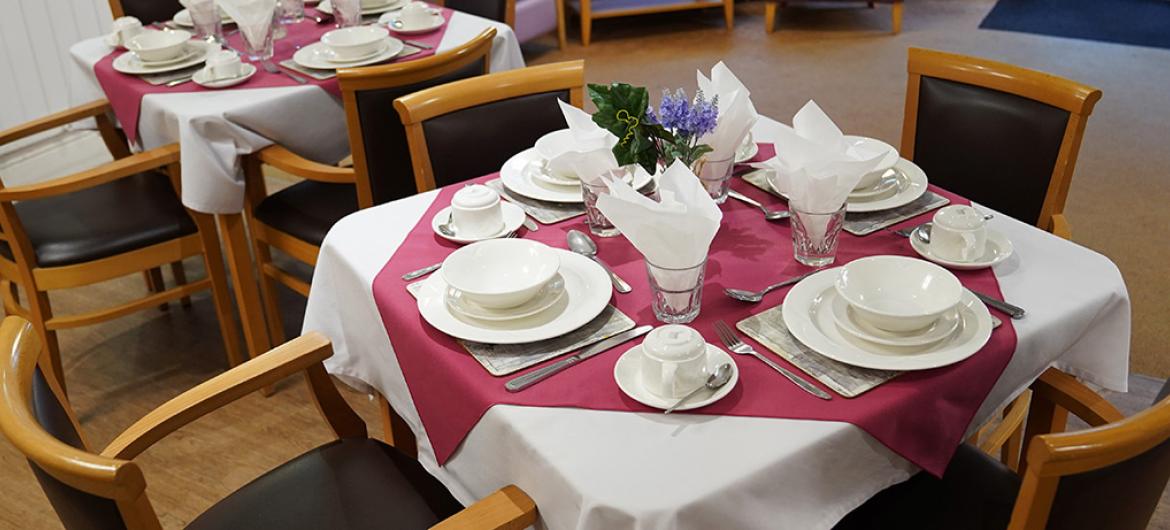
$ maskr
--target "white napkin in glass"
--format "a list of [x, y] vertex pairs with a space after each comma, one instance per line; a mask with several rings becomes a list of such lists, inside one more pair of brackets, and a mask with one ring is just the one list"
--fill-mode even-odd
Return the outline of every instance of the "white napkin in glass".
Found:
[[235, 23], [248, 42], [255, 45], [263, 41], [273, 21], [277, 0], [217, 0], [218, 4]]
[[840, 208], [863, 175], [873, 170], [881, 163], [886, 153], [863, 153], [851, 148], [840, 130], [815, 102], [810, 100], [794, 117], [792, 128], [781, 124], [763, 126], [757, 131], [759, 140], [773, 142], [777, 151], [774, 158], [752, 165], [768, 171], [768, 179], [774, 188], [787, 196], [791, 206], [807, 212], [828, 213]]
[[572, 145], [565, 145], [563, 151], [548, 160], [548, 167], [553, 173], [576, 172], [578, 178], [586, 178], [586, 175], [599, 175], [601, 171], [617, 168], [617, 162], [611, 150], [618, 140], [613, 134], [597, 125], [588, 113], [572, 105], [559, 100], [558, 101], [572, 137]]
[[720, 226], [722, 212], [687, 166], [677, 159], [664, 173], [659, 180], [659, 203], [641, 194], [623, 181], [614, 181], [609, 184], [610, 194], [598, 197], [597, 207], [648, 261], [659, 267], [680, 269], [697, 266], [707, 257], [710, 245]]
[[750, 99], [750, 92], [722, 61], [711, 69], [711, 77], [707, 78], [701, 71], [697, 71], [698, 88], [703, 92], [706, 98], [718, 97], [718, 118], [715, 130], [702, 137], [699, 141], [712, 147], [713, 151], [706, 156], [713, 160], [722, 160], [735, 156], [737, 150], [749, 133], [759, 116]]

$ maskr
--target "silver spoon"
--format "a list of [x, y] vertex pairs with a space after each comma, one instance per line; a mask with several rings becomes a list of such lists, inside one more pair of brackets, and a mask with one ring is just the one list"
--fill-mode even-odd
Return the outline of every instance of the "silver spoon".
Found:
[[734, 190], [729, 190], [728, 196], [750, 205], [759, 208], [764, 214], [765, 220], [772, 221], [786, 219], [790, 217], [790, 211], [774, 211], [767, 208], [761, 203], [753, 199]]
[[730, 363], [724, 363], [717, 367], [714, 373], [710, 375], [704, 385], [697, 388], [683, 397], [669, 408], [664, 411], [665, 414], [669, 414], [675, 410], [700, 391], [704, 389], [716, 390], [727, 384], [731, 378], [732, 372]]
[[627, 293], [632, 290], [631, 286], [614, 272], [610, 267], [600, 260], [597, 256], [598, 249], [593, 241], [585, 234], [577, 230], [570, 230], [567, 234], [567, 241], [570, 250], [578, 254], [588, 257], [603, 267], [609, 275], [616, 290], [620, 293]]
[[449, 213], [447, 220], [443, 223], [438, 226], [438, 229], [440, 233], [448, 237], [456, 237], [456, 232], [455, 228], [452, 224], [452, 215], [453, 214]]
[[807, 277], [821, 270], [818, 269], [777, 283], [769, 286], [762, 290], [758, 291], [751, 291], [727, 288], [723, 291], [727, 296], [740, 301], [752, 303], [757, 303], [761, 301], [766, 294], [778, 288], [797, 283]]

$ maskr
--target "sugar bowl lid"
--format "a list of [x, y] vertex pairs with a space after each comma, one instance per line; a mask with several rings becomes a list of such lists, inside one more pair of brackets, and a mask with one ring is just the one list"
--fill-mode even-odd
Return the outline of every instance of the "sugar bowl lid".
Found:
[[643, 347], [647, 356], [660, 360], [676, 362], [690, 360], [706, 352], [705, 342], [701, 335], [694, 329], [683, 325], [664, 325], [652, 330], [643, 341]]
[[499, 201], [499, 196], [497, 192], [483, 185], [477, 184], [466, 186], [456, 192], [452, 199], [452, 205], [466, 209], [476, 209], [488, 207], [493, 205]]

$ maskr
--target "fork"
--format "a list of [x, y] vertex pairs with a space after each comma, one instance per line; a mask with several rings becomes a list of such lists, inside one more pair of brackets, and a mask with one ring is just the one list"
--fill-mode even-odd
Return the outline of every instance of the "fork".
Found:
[[299, 84], [305, 84], [309, 81], [301, 77], [279, 68], [269, 60], [262, 60], [260, 62], [263, 68], [268, 72], [272, 74], [282, 74], [287, 76]]
[[824, 400], [830, 400], [831, 396], [794, 373], [760, 354], [748, 344], [744, 343], [732, 329], [723, 320], [717, 320], [714, 325], [716, 331], [724, 345], [734, 353], [741, 355], [750, 355], [770, 366], [806, 392]]

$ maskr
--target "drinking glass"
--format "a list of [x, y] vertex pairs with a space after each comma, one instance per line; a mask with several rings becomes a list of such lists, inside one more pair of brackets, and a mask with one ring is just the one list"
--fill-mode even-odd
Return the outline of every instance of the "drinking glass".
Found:
[[218, 8], [213, 0], [208, 0], [201, 2], [192, 2], [188, 8], [196, 37], [207, 42], [222, 44], [224, 40], [222, 32], [222, 19]]
[[670, 324], [689, 323], [700, 314], [702, 290], [705, 275], [706, 257], [702, 262], [695, 266], [683, 268], [670, 268], [657, 266], [648, 260], [645, 261], [653, 298], [652, 305], [655, 316], [659, 321]]
[[700, 180], [704, 188], [717, 204], [721, 204], [726, 201], [730, 187], [730, 180], [735, 161], [734, 153], [726, 158], [714, 159], [704, 156], [694, 163], [692, 167], [693, 172]]
[[243, 36], [244, 44], [244, 52], [250, 61], [259, 61], [271, 59], [273, 55], [274, 35], [278, 20], [278, 10], [274, 10], [272, 16], [268, 17], [253, 25], [240, 25], [240, 32]]
[[581, 184], [586, 216], [586, 223], [591, 233], [600, 237], [612, 237], [620, 235], [620, 231], [612, 223], [596, 206], [597, 199], [601, 195], [608, 194], [609, 190], [606, 181], [612, 179], [620, 179], [622, 175], [621, 169], [616, 171], [607, 171], [601, 180], [591, 184], [582, 179]]
[[304, 0], [280, 0], [280, 21], [282, 25], [287, 25], [299, 23], [304, 20], [305, 15], [304, 6]]
[[336, 0], [332, 2], [333, 13], [337, 23], [337, 27], [341, 28], [357, 26], [361, 24], [361, 11], [360, 0]]
[[844, 204], [835, 211], [825, 212], [810, 212], [797, 207], [790, 203], [789, 208], [792, 214], [790, 219], [795, 259], [802, 264], [813, 267], [822, 267], [832, 264], [835, 260], [839, 237], [847, 208]]

